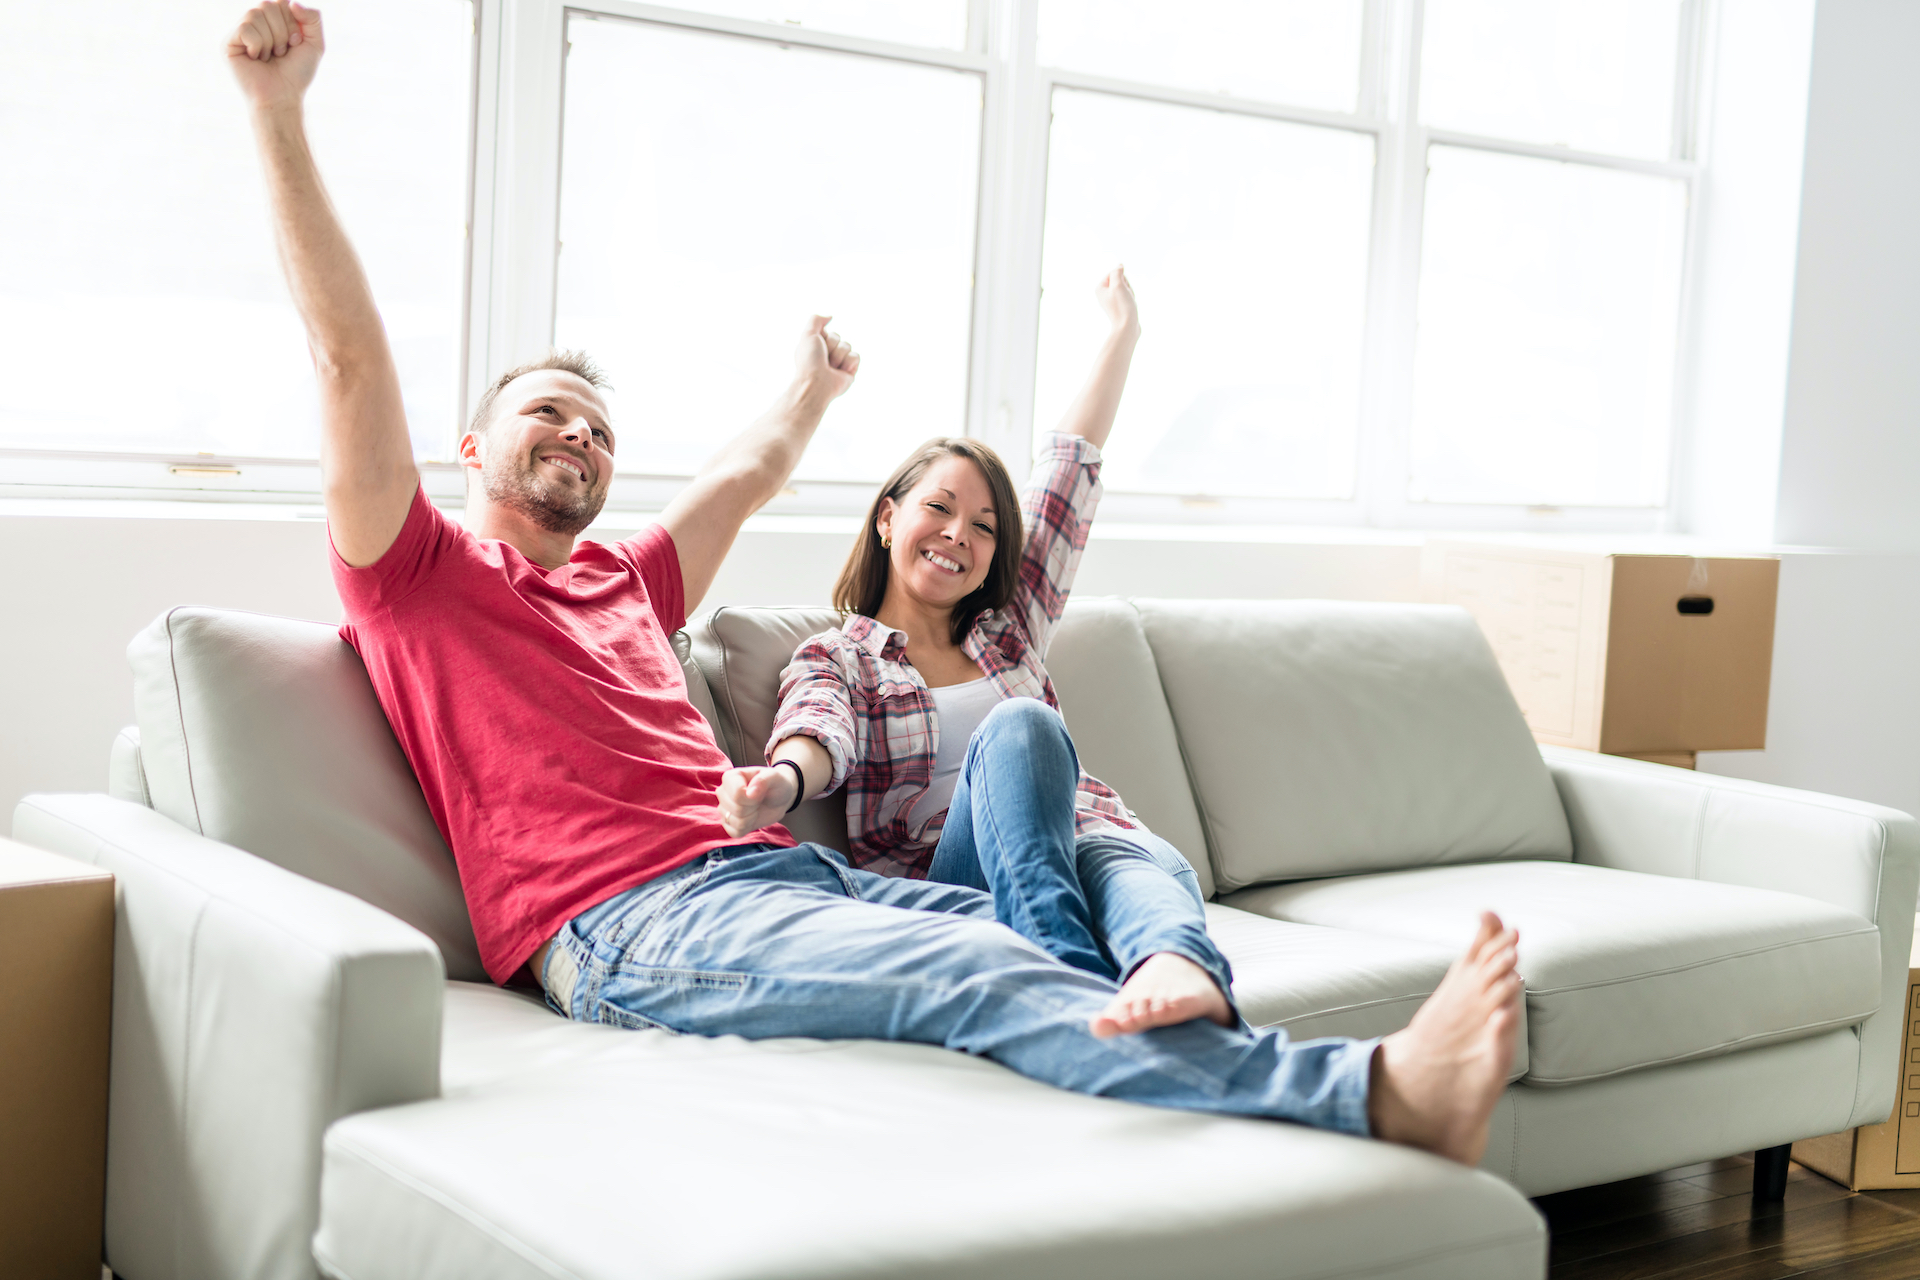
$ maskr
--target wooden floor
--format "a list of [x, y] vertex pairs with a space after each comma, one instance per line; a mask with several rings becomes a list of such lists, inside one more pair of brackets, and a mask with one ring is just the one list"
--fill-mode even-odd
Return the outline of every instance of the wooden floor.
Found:
[[1551, 1280], [1696, 1280], [1774, 1280], [1781, 1277], [1817, 1277], [1821, 1280], [1909, 1280], [1920, 1278], [1920, 1190], [1852, 1192], [1796, 1164], [1792, 1165], [1784, 1203], [1760, 1208], [1751, 1202], [1751, 1158], [1735, 1157], [1606, 1185], [1543, 1197], [1535, 1202], [1551, 1224]]

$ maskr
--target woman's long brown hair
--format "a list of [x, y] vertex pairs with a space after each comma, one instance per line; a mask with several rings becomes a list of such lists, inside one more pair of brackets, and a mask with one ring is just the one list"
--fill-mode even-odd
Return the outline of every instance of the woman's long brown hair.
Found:
[[955, 606], [951, 616], [951, 638], [954, 645], [962, 642], [981, 613], [1006, 607], [1014, 597], [1024, 540], [1018, 496], [1004, 462], [989, 445], [965, 437], [937, 437], [927, 442], [906, 459], [885, 482], [874, 501], [862, 529], [834, 587], [832, 603], [843, 615], [856, 614], [873, 617], [882, 606], [890, 577], [890, 557], [878, 534], [877, 524], [882, 502], [890, 497], [898, 507], [935, 461], [948, 456], [964, 458], [976, 464], [989, 485], [995, 511], [995, 547], [985, 581]]

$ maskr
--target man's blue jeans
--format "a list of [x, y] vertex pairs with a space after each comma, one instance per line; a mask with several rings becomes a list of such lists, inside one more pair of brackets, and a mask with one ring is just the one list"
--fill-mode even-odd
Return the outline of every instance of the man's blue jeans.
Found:
[[1283, 1032], [1231, 1030], [1203, 1020], [1100, 1041], [1087, 1026], [1118, 989], [1112, 980], [1065, 964], [995, 920], [991, 896], [967, 887], [885, 877], [851, 868], [840, 854], [822, 846], [742, 845], [718, 850], [583, 912], [559, 932], [540, 977], [555, 1007], [577, 1020], [718, 1036], [877, 1039], [926, 1043], [986, 1057], [1029, 1077], [1077, 1092], [1195, 1111], [1279, 1118], [1357, 1134], [1368, 1133], [1367, 1100], [1374, 1041], [1323, 1039], [1292, 1044]]
[[1144, 829], [1076, 834], [1075, 797], [1081, 767], [1060, 713], [1039, 700], [1018, 697], [997, 703], [974, 732], [929, 872], [929, 880], [990, 891], [998, 919], [1067, 964], [1122, 981], [1144, 960], [1162, 951], [1183, 955], [1207, 971], [1231, 999], [1231, 969], [1206, 932], [1204, 901], [1195, 871], [1175, 847]]

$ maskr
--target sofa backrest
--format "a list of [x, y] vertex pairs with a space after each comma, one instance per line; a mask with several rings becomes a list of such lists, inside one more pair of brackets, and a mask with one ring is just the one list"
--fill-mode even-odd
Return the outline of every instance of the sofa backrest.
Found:
[[[454, 861], [430, 815], [422, 791], [381, 710], [359, 657], [331, 625], [235, 611], [187, 607], [168, 611], [129, 644], [139, 731], [116, 739], [109, 774], [114, 793], [142, 802], [189, 828], [361, 898], [418, 928], [438, 945], [451, 978], [486, 981]], [[691, 656], [688, 636], [672, 636], [693, 703], [719, 735], [713, 699]]]
[[166, 612], [129, 644], [140, 736], [140, 758], [153, 808], [189, 828], [364, 899], [422, 930], [439, 946], [450, 977], [485, 981], [453, 859], [431, 817], [420, 788], [375, 698], [363, 665], [332, 625], [227, 610], [183, 606]]
[[[1212, 894], [1212, 877], [1199, 816], [1187, 783], [1171, 718], [1137, 612], [1126, 601], [1096, 598], [1071, 601], [1045, 659], [1065, 718], [1087, 771], [1116, 788], [1145, 824], [1184, 852], [1196, 868], [1204, 893]], [[838, 624], [838, 614], [826, 609], [728, 606], [690, 623], [695, 657], [714, 692], [725, 747], [736, 764], [761, 764], [777, 711], [779, 677], [801, 640]], [[838, 794], [804, 804], [787, 821], [796, 836], [847, 851], [844, 799]]]
[[1114, 788], [1148, 828], [1180, 849], [1196, 869], [1204, 896], [1212, 897], [1215, 886], [1203, 825], [1188, 780], [1175, 725], [1137, 609], [1125, 599], [1082, 598], [1070, 602], [1044, 659], [1084, 768]]
[[1303, 601], [1194, 601], [1136, 600], [1179, 736], [1222, 893], [1262, 882], [1495, 859], [1571, 859], [1571, 839], [1556, 789], [1483, 635], [1468, 613], [1449, 606]]
[[[737, 766], [764, 765], [765, 749], [777, 713], [779, 677], [803, 639], [837, 625], [840, 615], [830, 608], [724, 606], [689, 622], [692, 655], [710, 690], [716, 711], [720, 746]], [[783, 821], [798, 839], [823, 844], [845, 853], [849, 849], [842, 794], [805, 802]]]

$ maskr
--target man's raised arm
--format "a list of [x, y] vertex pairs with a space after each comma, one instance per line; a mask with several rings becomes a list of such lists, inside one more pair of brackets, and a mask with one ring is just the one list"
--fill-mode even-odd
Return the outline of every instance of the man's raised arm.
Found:
[[839, 336], [825, 330], [830, 317], [814, 316], [796, 349], [795, 381], [768, 412], [720, 450], [665, 510], [660, 521], [674, 540], [682, 573], [685, 611], [690, 614], [704, 596], [745, 519], [778, 494], [801, 457], [829, 403], [853, 384], [860, 358]]
[[279, 253], [293, 299], [305, 326], [319, 386], [322, 419], [321, 462], [323, 491], [333, 545], [349, 564], [361, 567], [381, 558], [401, 530], [418, 484], [397, 375], [382, 324], [361, 265], [330, 204], [305, 138], [302, 101], [325, 48], [318, 11], [275, 0], [248, 11], [228, 43], [227, 58], [249, 106], [266, 178]]

